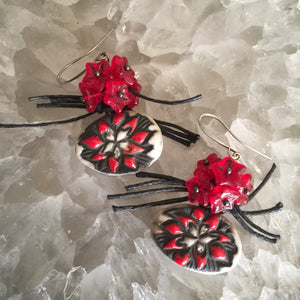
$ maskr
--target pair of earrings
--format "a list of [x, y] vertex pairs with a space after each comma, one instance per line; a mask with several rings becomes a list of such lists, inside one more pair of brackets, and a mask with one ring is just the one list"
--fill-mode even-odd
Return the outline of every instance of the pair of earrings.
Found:
[[[242, 157], [239, 153], [207, 133], [202, 124], [203, 118], [212, 118], [218, 120], [236, 140], [242, 143], [219, 118], [211, 114], [202, 114], [199, 120], [200, 127], [204, 133], [219, 144], [228, 149], [229, 156], [222, 158], [213, 153], [204, 159], [198, 161], [193, 177], [187, 181], [175, 177], [152, 173], [140, 172], [135, 175], [139, 178], [150, 178], [152, 180], [126, 186], [127, 193], [108, 195], [108, 200], [117, 200], [135, 197], [140, 197], [165, 192], [188, 192], [186, 196], [135, 205], [117, 206], [113, 205], [114, 211], [132, 210], [184, 202], [190, 202], [194, 205], [186, 204], [164, 209], [158, 215], [155, 220], [152, 231], [152, 235], [157, 245], [165, 255], [181, 266], [206, 274], [215, 274], [227, 272], [237, 264], [241, 251], [241, 243], [237, 232], [224, 214], [231, 214], [245, 230], [256, 237], [271, 243], [276, 243], [280, 235], [268, 232], [251, 221], [247, 216], [261, 215], [280, 210], [283, 206], [281, 201], [271, 208], [253, 211], [242, 210], [241, 206], [245, 205], [254, 198], [267, 182], [276, 168], [274, 163], [263, 180], [254, 190], [251, 182], [252, 176], [246, 172], [246, 166], [237, 162]], [[247, 147], [264, 157], [271, 160], [268, 156], [243, 143]], [[163, 188], [151, 188], [161, 184]]]
[[[214, 153], [197, 162], [197, 167], [192, 178], [186, 181], [175, 177], [138, 171], [139, 169], [149, 166], [158, 159], [162, 151], [162, 134], [186, 146], [196, 142], [199, 135], [177, 125], [165, 121], [155, 120], [148, 116], [130, 110], [138, 104], [138, 98], [166, 105], [175, 105], [187, 103], [200, 99], [201, 95], [178, 101], [168, 101], [151, 98], [140, 94], [141, 87], [137, 81], [125, 57], [114, 56], [110, 65], [108, 56], [103, 53], [92, 63], [87, 63], [85, 70], [69, 80], [62, 79], [62, 75], [65, 70], [95, 50], [112, 31], [111, 31], [85, 54], [68, 64], [58, 73], [57, 80], [61, 83], [71, 82], [84, 73], [86, 74], [79, 86], [82, 95], [51, 95], [32, 97], [28, 100], [50, 100], [50, 103], [39, 103], [36, 107], [86, 108], [89, 113], [67, 120], [28, 124], [0, 124], [1, 128], [36, 127], [69, 123], [85, 118], [97, 112], [104, 114], [101, 118], [89, 125], [79, 138], [76, 151], [80, 160], [86, 165], [108, 175], [119, 175], [135, 173], [138, 178], [151, 178], [152, 180], [127, 186], [128, 193], [109, 195], [108, 200], [122, 199], [166, 192], [187, 192], [187, 196], [137, 205], [113, 206], [114, 211], [144, 208], [190, 201], [194, 204], [176, 206], [163, 210], [156, 219], [153, 229], [153, 238], [163, 253], [180, 265], [197, 271], [212, 274], [226, 272], [236, 264], [241, 250], [240, 240], [236, 231], [223, 214], [229, 213], [238, 221], [241, 226], [251, 234], [268, 242], [276, 243], [280, 236], [267, 231], [252, 222], [247, 216], [264, 214], [281, 209], [283, 204], [278, 203], [272, 208], [255, 211], [243, 211], [240, 206], [245, 205], [256, 195], [269, 179], [276, 167], [275, 163], [259, 186], [254, 191], [251, 182], [251, 174], [245, 173], [246, 167], [236, 161], [241, 157], [239, 153], [209, 135], [203, 127], [201, 121], [206, 117], [217, 119], [231, 133], [234, 138], [241, 142], [219, 118], [210, 114], [203, 114], [200, 118], [200, 126], [203, 132], [219, 144], [227, 148], [230, 155], [222, 159]], [[145, 188], [164, 184], [163, 188], [146, 189]], [[246, 145], [250, 149], [269, 159], [269, 157]]]

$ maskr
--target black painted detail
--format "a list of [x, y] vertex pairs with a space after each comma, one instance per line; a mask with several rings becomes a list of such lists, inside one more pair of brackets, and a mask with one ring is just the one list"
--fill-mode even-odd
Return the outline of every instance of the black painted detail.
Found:
[[[214, 215], [207, 209], [200, 207], [188, 205], [189, 206], [180, 206], [162, 211], [164, 221], [155, 223], [158, 229], [153, 229], [153, 236], [156, 243], [163, 253], [178, 264], [191, 269], [202, 272], [213, 272], [211, 273], [222, 272], [222, 268], [230, 268], [233, 264], [234, 259], [238, 252], [236, 241], [229, 222], [222, 216]], [[172, 232], [171, 228], [178, 228]], [[221, 253], [219, 257], [215, 253]]]
[[[112, 174], [120, 174], [136, 172], [140, 168], [144, 168], [151, 164], [154, 158], [151, 157], [147, 154], [155, 147], [149, 141], [157, 131], [150, 129], [150, 126], [155, 124], [150, 119], [145, 116], [138, 113], [134, 114], [127, 112], [121, 113], [122, 117], [116, 122], [116, 114], [110, 114], [108, 113], [87, 127], [84, 133], [80, 136], [78, 144], [84, 148], [80, 154], [83, 159], [93, 164], [94, 168], [100, 172]], [[89, 137], [96, 137], [101, 141], [101, 145], [96, 147], [90, 147], [86, 141]], [[143, 140], [139, 142], [133, 139], [134, 135], [139, 132], [147, 134]], [[129, 145], [140, 148], [140, 151], [130, 153], [128, 149]], [[126, 159], [133, 159], [135, 167], [126, 164]], [[114, 159], [117, 165], [114, 170], [110, 164], [110, 159]], [[104, 154], [105, 158], [97, 160], [95, 156], [100, 154]], [[99, 130], [99, 123], [108, 128], [103, 131]], [[131, 122], [135, 123], [135, 126], [125, 125]]]

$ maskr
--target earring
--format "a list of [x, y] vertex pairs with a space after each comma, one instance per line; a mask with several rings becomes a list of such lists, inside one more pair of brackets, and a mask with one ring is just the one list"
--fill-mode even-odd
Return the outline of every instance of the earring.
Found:
[[70, 82], [85, 74], [84, 79], [78, 84], [82, 95], [49, 95], [30, 97], [30, 101], [43, 100], [50, 100], [50, 103], [38, 103], [36, 108], [74, 108], [87, 109], [88, 113], [84, 115], [66, 120], [31, 124], [0, 124], [1, 128], [32, 127], [46, 126], [69, 123], [85, 118], [95, 113], [105, 113], [102, 117], [86, 128], [79, 138], [76, 151], [81, 162], [101, 173], [112, 175], [119, 175], [137, 172], [141, 168], [148, 167], [158, 159], [162, 151], [163, 144], [162, 135], [186, 146], [199, 140], [199, 135], [192, 132], [175, 124], [159, 120], [155, 120], [150, 117], [132, 110], [138, 103], [140, 98], [152, 102], [167, 105], [177, 105], [192, 102], [200, 99], [201, 95], [179, 101], [169, 101], [151, 98], [140, 94], [141, 86], [137, 81], [134, 73], [125, 57], [114, 56], [110, 65], [108, 55], [102, 53], [92, 62], [86, 64], [86, 69], [70, 79], [66, 80], [62, 78], [62, 74], [70, 67], [95, 51], [101, 44], [114, 30], [110, 30], [92, 49], [64, 66], [57, 75], [57, 81], [62, 84]]
[[[251, 221], [248, 216], [265, 214], [280, 210], [283, 206], [281, 201], [271, 208], [253, 211], [242, 210], [241, 206], [245, 205], [254, 198], [267, 182], [276, 168], [274, 163], [262, 182], [254, 189], [251, 183], [251, 175], [246, 172], [246, 167], [237, 162], [241, 156], [238, 152], [208, 134], [201, 123], [204, 118], [213, 118], [220, 122], [235, 139], [260, 155], [270, 160], [271, 158], [242, 142], [217, 116], [210, 114], [202, 114], [199, 120], [200, 127], [204, 133], [220, 145], [228, 149], [228, 157], [220, 158], [214, 152], [206, 158], [198, 161], [194, 176], [187, 181], [177, 178], [160, 174], [140, 172], [135, 175], [139, 178], [152, 178], [153, 180], [126, 186], [128, 193], [108, 195], [108, 200], [113, 200], [136, 197], [164, 192], [187, 192], [186, 196], [161, 201], [144, 203], [139, 205], [113, 206], [114, 211], [131, 210], [191, 201], [192, 205], [181, 205], [165, 209], [159, 213], [154, 223], [152, 232], [154, 240], [163, 253], [178, 264], [190, 269], [203, 273], [213, 274], [227, 272], [236, 265], [241, 251], [240, 240], [236, 231], [224, 215], [231, 214], [245, 230], [256, 237], [271, 243], [276, 243], [280, 235], [268, 232]], [[138, 189], [157, 185], [164, 185], [168, 187], [134, 191]]]

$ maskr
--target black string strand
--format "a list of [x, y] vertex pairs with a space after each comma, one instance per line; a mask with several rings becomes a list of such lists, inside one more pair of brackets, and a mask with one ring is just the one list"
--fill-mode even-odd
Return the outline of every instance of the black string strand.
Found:
[[29, 97], [28, 99], [29, 101], [46, 100], [50, 100], [52, 104], [53, 103], [83, 103], [83, 97], [79, 95], [39, 95], [41, 96], [37, 96]]
[[187, 103], [193, 102], [202, 98], [202, 96], [201, 94], [194, 96], [194, 97], [182, 100], [171, 101], [156, 99], [151, 98], [147, 96], [145, 96], [135, 91], [130, 87], [128, 87], [128, 91], [138, 97], [151, 102], [163, 104], [168, 105], [175, 105]]
[[40, 103], [35, 106], [38, 108], [51, 108], [55, 107], [72, 108], [86, 108], [85, 104], [75, 103]]
[[240, 211], [244, 214], [242, 215], [247, 215], [251, 216], [260, 215], [277, 211], [282, 209], [283, 208], [283, 204], [280, 202], [279, 201], [276, 205], [270, 208], [266, 209], [259, 210], [253, 211], [245, 211], [240, 209]]
[[135, 189], [146, 187], [150, 186], [163, 184], [166, 185], [173, 185], [177, 186], [180, 185], [179, 183], [174, 181], [160, 180], [150, 180], [152, 181], [148, 181], [135, 184], [131, 185], [125, 186], [126, 190], [129, 191]]
[[164, 121], [155, 119], [156, 123], [160, 125], [164, 125], [165, 126], [177, 129], [187, 134], [192, 137], [192, 136], [199, 137], [199, 135], [192, 132], [180, 126], [179, 125]]
[[88, 113], [83, 115], [69, 119], [56, 121], [46, 122], [39, 123], [13, 124], [4, 124], [0, 123], [0, 128], [18, 128], [23, 127], [21, 128], [32, 127], [41, 127], [48, 126], [52, 125], [65, 124], [77, 121], [85, 118], [88, 117], [94, 113]]
[[158, 124], [159, 127], [164, 130], [170, 133], [178, 136], [192, 141], [192, 142], [196, 142], [198, 140], [199, 136], [199, 135], [194, 134], [192, 135], [182, 132], [174, 130], [174, 129], [168, 127], [161, 124]]
[[271, 168], [263, 180], [255, 190], [249, 195], [249, 200], [247, 201], [249, 201], [254, 198], [257, 194], [264, 186], [268, 181], [272, 175], [276, 168], [276, 167], [275, 163], [273, 163]]
[[252, 235], [265, 241], [272, 243], [276, 243], [277, 241], [277, 239], [275, 238], [270, 238], [256, 232], [248, 226], [245, 222], [235, 210], [235, 207], [233, 210], [229, 211], [235, 218], [242, 227]]
[[188, 197], [186, 196], [184, 197], [178, 198], [174, 198], [160, 201], [145, 203], [138, 205], [119, 206], [115, 206], [113, 205], [112, 207], [115, 212], [117, 211], [132, 210], [140, 209], [158, 206], [171, 204], [183, 202], [188, 201]]
[[266, 235], [268, 235], [275, 238], [280, 239], [280, 235], [271, 233], [265, 230], [251, 221], [247, 216], [243, 214], [239, 207], [237, 206], [235, 209], [235, 210], [245, 222], [251, 226], [258, 231]]
[[186, 181], [178, 178], [166, 175], [154, 173], [146, 172], [138, 172], [137, 174], [136, 172], [136, 177], [141, 178], [151, 178], [164, 179], [170, 181], [175, 181], [183, 185], [184, 187]]
[[169, 133], [163, 129], [161, 129], [163, 135], [175, 141], [188, 147], [190, 146], [192, 142], [188, 140], [183, 139]]
[[164, 192], [185, 192], [188, 190], [184, 187], [167, 187], [169, 188], [165, 188], [151, 189], [142, 191], [134, 192], [127, 193], [117, 194], [108, 195], [107, 198], [109, 200], [123, 199], [141, 196], [151, 195]]

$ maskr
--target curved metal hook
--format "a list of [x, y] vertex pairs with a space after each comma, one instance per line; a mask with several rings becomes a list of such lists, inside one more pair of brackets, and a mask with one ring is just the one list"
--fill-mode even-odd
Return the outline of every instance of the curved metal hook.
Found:
[[[68, 80], [63, 79], [62, 76], [63, 72], [67, 70], [68, 68], [82, 59], [95, 51], [99, 46], [114, 30], [115, 29], [111, 29], [108, 33], [106, 33], [102, 39], [94, 46], [89, 50], [85, 53], [64, 66], [58, 73], [57, 75], [57, 79], [58, 83], [64, 84], [70, 82], [71, 82], [76, 79], [80, 76], [86, 71], [84, 70], [80, 72], [80, 73]], [[108, 57], [105, 53], [101, 53], [100, 55], [96, 57], [95, 61], [103, 59], [107, 59]]]
[[240, 153], [216, 138], [209, 134], [204, 128], [202, 123], [201, 123], [204, 118], [211, 118], [215, 119], [221, 123], [232, 136], [234, 138], [240, 143], [256, 153], [272, 161], [272, 158], [266, 155], [255, 149], [251, 146], [240, 140], [230, 129], [220, 118], [212, 114], [206, 113], [201, 115], [198, 121], [200, 127], [204, 134], [205, 134], [211, 139], [228, 150], [228, 155], [234, 159], [237, 160], [241, 157]]

